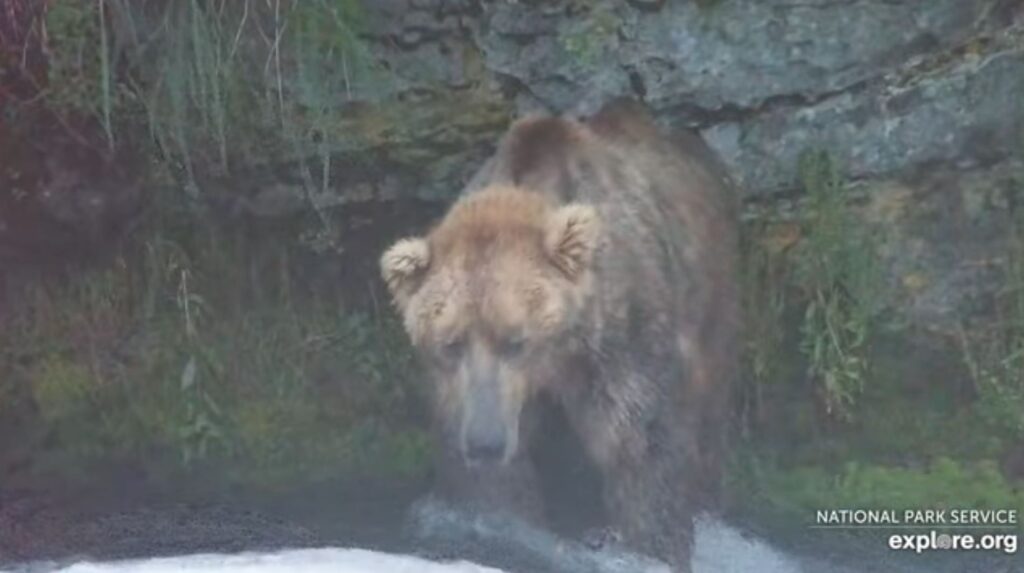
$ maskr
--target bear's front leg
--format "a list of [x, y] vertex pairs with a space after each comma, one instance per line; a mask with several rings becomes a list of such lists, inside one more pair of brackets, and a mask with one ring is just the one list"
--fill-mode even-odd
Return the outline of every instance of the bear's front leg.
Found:
[[[603, 500], [611, 529], [627, 548], [665, 561], [678, 573], [688, 573], [693, 542], [694, 482], [698, 469], [693, 462], [696, 458], [692, 434], [680, 416], [667, 405], [670, 401], [626, 399], [625, 394], [594, 392], [577, 398], [577, 406], [570, 415], [591, 456], [601, 469], [603, 477]], [[636, 396], [653, 394], [649, 392], [630, 392], [630, 388], [641, 388], [637, 378], [627, 378], [627, 383], [614, 387]]]
[[537, 526], [544, 524], [544, 509], [539, 479], [533, 463], [525, 453], [516, 456], [506, 464], [468, 465], [457, 452], [441, 452], [436, 462], [436, 494], [454, 504], [466, 506], [470, 510], [511, 514]]
[[[607, 536], [621, 541], [627, 548], [665, 561], [678, 573], [691, 572], [690, 558], [693, 542], [695, 487], [700, 469], [695, 462], [697, 453], [693, 423], [678, 408], [671, 392], [663, 391], [635, 369], [624, 367], [618, 372], [608, 372], [567, 386], [562, 395], [562, 402], [571, 423], [603, 477], [603, 501], [613, 536]], [[675, 372], [665, 367], [663, 375], [674, 376]]]
[[682, 462], [665, 451], [656, 454], [628, 452], [618, 459], [617, 463], [606, 471], [604, 501], [611, 525], [627, 547], [667, 562], [676, 573], [689, 573], [693, 538], [693, 505], [689, 499], [690, 491]]

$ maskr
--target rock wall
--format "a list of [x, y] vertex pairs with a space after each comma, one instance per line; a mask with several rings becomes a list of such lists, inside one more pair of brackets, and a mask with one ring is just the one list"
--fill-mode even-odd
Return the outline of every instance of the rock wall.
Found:
[[797, 155], [809, 147], [827, 148], [839, 157], [852, 177], [878, 176], [938, 162], [966, 167], [989, 163], [1010, 155], [1024, 137], [1024, 39], [1021, 32], [1024, 10], [1014, 0], [839, 0], [613, 1], [609, 0], [527, 1], [392, 0], [372, 5], [377, 18], [372, 34], [395, 77], [398, 90], [428, 89], [446, 91], [455, 107], [462, 104], [464, 90], [498, 90], [503, 101], [517, 113], [538, 108], [556, 112], [587, 112], [615, 95], [630, 94], [645, 100], [666, 124], [698, 127], [732, 165], [752, 195], [792, 188]]
[[[896, 230], [887, 250], [894, 285], [914, 284], [914, 297], [905, 302], [922, 320], [947, 330], [969, 308], [998, 289], [999, 270], [1006, 262], [1007, 209], [1020, 199], [1020, 147], [1024, 133], [1024, 3], [1013, 0], [365, 0], [367, 19], [361, 31], [378, 72], [378, 81], [353, 85], [350, 94], [339, 94], [324, 171], [322, 155], [306, 159], [329, 184], [310, 186], [294, 157], [281, 156], [274, 165], [245, 165], [226, 177], [199, 177], [203, 194], [230, 212], [269, 218], [308, 209], [311, 198], [319, 209], [360, 202], [420, 199], [442, 202], [453, 198], [515, 116], [533, 110], [573, 114], [588, 113], [610, 97], [626, 94], [645, 100], [665, 126], [697, 128], [722, 155], [741, 181], [753, 217], [776, 216], [798, 198], [797, 158], [808, 149], [829, 150], [864, 195], [908, 202], [900, 219], [886, 218], [879, 227], [887, 238]], [[86, 206], [38, 203], [51, 225], [34, 235], [51, 237], [50, 228], [107, 228], [118, 213], [134, 213], [117, 200], [98, 200]], [[0, 208], [0, 261], [32, 249], [10, 247], [7, 237], [24, 219], [15, 208]], [[0, 172], [0, 186], [10, 183], [21, 172]], [[56, 194], [80, 202], [85, 193]], [[65, 222], [66, 212], [89, 220]], [[82, 243], [74, 237], [60, 245]]]
[[[373, 4], [372, 42], [393, 74], [392, 93], [428, 93], [443, 111], [435, 119], [460, 118], [462, 122], [435, 126], [403, 142], [422, 163], [401, 166], [413, 178], [395, 182], [391, 196], [451, 197], [467, 174], [513, 116], [536, 109], [559, 113], [587, 113], [608, 98], [628, 93], [647, 102], [665, 126], [697, 128], [726, 159], [741, 182], [754, 218], [790, 211], [800, 154], [809, 149], [829, 150], [866, 200], [865, 222], [878, 228], [891, 285], [909, 317], [920, 325], [949, 333], [994, 295], [1007, 260], [1008, 210], [1022, 193], [1019, 145], [1024, 139], [1024, 5], [1015, 0], [644, 0], [480, 1], [458, 0], [390, 0]], [[430, 137], [438, 131], [456, 132], [468, 126], [472, 137], [453, 137], [473, 148], [437, 148]], [[476, 121], [479, 101], [488, 101], [488, 121]], [[420, 115], [416, 104], [407, 107], [411, 119]]]

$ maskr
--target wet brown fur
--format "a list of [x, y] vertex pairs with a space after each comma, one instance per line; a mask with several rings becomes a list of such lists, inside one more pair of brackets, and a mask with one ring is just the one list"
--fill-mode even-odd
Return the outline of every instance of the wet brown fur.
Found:
[[[698, 137], [687, 134], [664, 137], [640, 105], [624, 100], [609, 105], [587, 121], [534, 116], [517, 122], [444, 219], [425, 239], [397, 244], [383, 256], [382, 267], [410, 335], [436, 378], [440, 426], [464, 410], [470, 377], [438, 362], [439, 351], [453, 336], [468, 341], [474, 355], [499, 363], [510, 418], [520, 420], [517, 436], [525, 444], [534, 439], [531, 404], [542, 394], [557, 401], [604, 477], [606, 511], [629, 546], [668, 560], [679, 571], [688, 571], [693, 515], [715, 496], [724, 444], [726, 405], [736, 362], [737, 299], [735, 278], [736, 224], [734, 188], [722, 165]], [[441, 486], [478, 502], [516, 506], [531, 518], [542, 512], [532, 467], [526, 455], [516, 454], [499, 468], [467, 469], [446, 444], [439, 463]], [[502, 359], [501, 347], [511, 336], [525, 339], [524, 359]]]

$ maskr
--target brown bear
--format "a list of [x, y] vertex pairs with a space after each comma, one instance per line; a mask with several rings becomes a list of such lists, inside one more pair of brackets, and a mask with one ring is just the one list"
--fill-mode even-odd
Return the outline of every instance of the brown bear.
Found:
[[528, 446], [538, 439], [536, 416], [541, 399], [557, 403], [602, 477], [604, 506], [611, 526], [629, 548], [666, 560], [678, 571], [689, 571], [694, 514], [715, 491], [726, 426], [728, 389], [737, 363], [736, 215], [734, 186], [713, 152], [695, 135], [662, 136], [643, 106], [627, 99], [608, 104], [588, 120], [534, 116], [517, 121], [441, 222], [426, 237], [401, 240], [383, 254], [381, 271], [433, 387], [441, 492], [481, 505], [513, 510], [530, 519], [542, 519], [543, 509]]

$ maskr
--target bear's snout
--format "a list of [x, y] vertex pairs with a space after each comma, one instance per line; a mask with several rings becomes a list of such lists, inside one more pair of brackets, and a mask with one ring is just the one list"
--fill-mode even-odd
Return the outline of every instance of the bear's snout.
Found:
[[464, 456], [469, 464], [492, 464], [500, 462], [504, 459], [508, 443], [504, 429], [501, 424], [492, 424], [487, 428], [481, 428], [480, 431], [469, 433], [466, 437]]
[[488, 376], [481, 380], [476, 380], [467, 398], [461, 444], [462, 454], [468, 464], [493, 464], [502, 462], [508, 457], [509, 441], [509, 433], [504, 410], [500, 385], [494, 377]]

